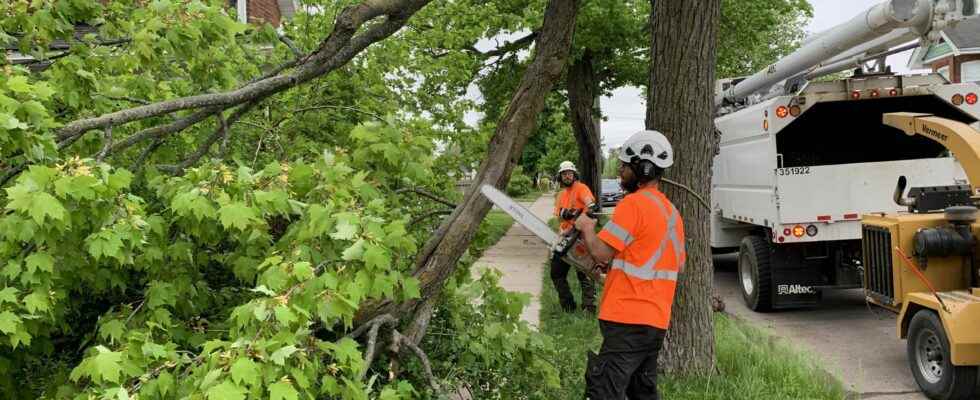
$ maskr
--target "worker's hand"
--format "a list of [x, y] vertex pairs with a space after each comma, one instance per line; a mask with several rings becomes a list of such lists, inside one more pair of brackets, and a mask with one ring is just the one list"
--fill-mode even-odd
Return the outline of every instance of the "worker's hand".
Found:
[[574, 220], [578, 214], [577, 210], [570, 208], [563, 208], [560, 213], [560, 217], [564, 220]]
[[596, 220], [589, 217], [586, 213], [583, 213], [576, 219], [574, 224], [575, 228], [583, 232], [595, 232]]

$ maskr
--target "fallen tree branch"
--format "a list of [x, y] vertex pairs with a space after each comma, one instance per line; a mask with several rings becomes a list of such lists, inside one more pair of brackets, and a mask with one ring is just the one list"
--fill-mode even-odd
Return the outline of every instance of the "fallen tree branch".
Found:
[[278, 40], [287, 46], [297, 59], [301, 59], [305, 55], [292, 40], [287, 36], [281, 32], [277, 32], [277, 36]]
[[446, 210], [437, 210], [426, 213], [418, 216], [409, 221], [409, 226], [413, 226], [429, 218], [441, 215], [450, 215], [453, 211], [451, 208]]
[[439, 386], [437, 380], [436, 380], [432, 371], [431, 364], [425, 352], [421, 348], [406, 337], [401, 334], [396, 330], [392, 330], [392, 342], [408, 347], [416, 356], [420, 361], [423, 368], [423, 372], [427, 379], [431, 388], [437, 391], [439, 390]]
[[103, 147], [97, 155], [96, 158], [96, 162], [102, 162], [108, 153], [112, 145], [113, 140], [112, 133], [112, 125], [110, 125], [105, 128], [104, 137], [104, 143]]
[[199, 145], [198, 149], [192, 154], [176, 165], [164, 165], [158, 166], [159, 169], [174, 174], [180, 174], [188, 167], [196, 163], [210, 151], [211, 146], [215, 144], [219, 139], [226, 138], [229, 134], [230, 127], [253, 108], [258, 103], [253, 101], [245, 104], [236, 109], [229, 118], [225, 119], [220, 113], [218, 114], [219, 126], [217, 130]]
[[[367, 1], [344, 9], [337, 18], [334, 29], [316, 51], [304, 57], [296, 69], [289, 73], [269, 77], [227, 92], [191, 96], [168, 100], [71, 122], [58, 131], [57, 138], [61, 140], [83, 134], [89, 130], [105, 127], [110, 121], [116, 124], [124, 124], [134, 121], [168, 114], [182, 110], [206, 107], [222, 109], [267, 96], [308, 81], [342, 66], [369, 45], [388, 37], [402, 27], [412, 15], [432, 0], [393, 0], [384, 2]], [[388, 16], [384, 21], [370, 26], [362, 35], [354, 36], [358, 29], [367, 22], [382, 16]]]
[[396, 194], [400, 194], [404, 193], [411, 192], [415, 193], [452, 208], [458, 206], [454, 203], [437, 195], [423, 189], [415, 187], [411, 188], [400, 188], [395, 191]]

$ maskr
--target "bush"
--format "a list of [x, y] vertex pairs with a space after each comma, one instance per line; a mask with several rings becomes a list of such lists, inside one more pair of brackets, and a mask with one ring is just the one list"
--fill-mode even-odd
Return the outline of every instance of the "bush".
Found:
[[531, 193], [534, 189], [533, 180], [523, 172], [523, 168], [521, 166], [517, 166], [512, 173], [511, 177], [506, 190], [509, 196], [523, 196]]

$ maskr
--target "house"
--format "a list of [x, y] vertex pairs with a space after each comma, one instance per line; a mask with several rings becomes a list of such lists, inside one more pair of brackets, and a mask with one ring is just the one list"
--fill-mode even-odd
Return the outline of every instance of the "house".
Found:
[[973, 18], [957, 24], [954, 28], [943, 31], [939, 42], [930, 46], [917, 48], [910, 58], [908, 66], [912, 69], [931, 69], [947, 78], [951, 82], [955, 83], [970, 82], [980, 82], [980, 18]]
[[277, 27], [281, 25], [282, 20], [291, 18], [296, 11], [298, 4], [298, 0], [229, 0], [229, 5], [237, 10], [238, 20], [244, 22], [255, 24], [269, 23]]

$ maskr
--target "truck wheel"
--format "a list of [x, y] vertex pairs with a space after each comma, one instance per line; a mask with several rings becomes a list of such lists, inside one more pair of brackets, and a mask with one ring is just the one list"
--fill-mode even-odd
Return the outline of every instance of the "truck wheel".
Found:
[[926, 396], [934, 400], [944, 400], [967, 399], [971, 398], [977, 381], [977, 366], [955, 366], [951, 364], [950, 345], [940, 320], [936, 313], [930, 310], [919, 310], [913, 317], [909, 325], [907, 344], [907, 355], [911, 371], [917, 384]]
[[770, 246], [764, 239], [758, 236], [746, 236], [742, 241], [739, 248], [738, 275], [744, 301], [749, 308], [755, 311], [767, 311], [772, 308], [771, 285], [772, 268], [770, 258]]

